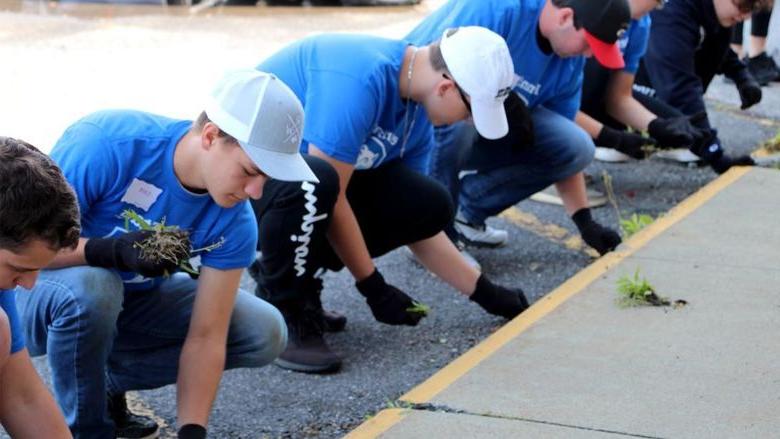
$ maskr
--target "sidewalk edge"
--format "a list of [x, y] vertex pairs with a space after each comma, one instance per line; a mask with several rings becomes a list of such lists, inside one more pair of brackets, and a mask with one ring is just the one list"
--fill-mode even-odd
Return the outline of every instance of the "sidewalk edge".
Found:
[[[506, 324], [488, 337], [441, 369], [429, 378], [403, 395], [399, 399], [405, 402], [420, 404], [430, 402], [434, 397], [491, 355], [571, 297], [585, 289], [592, 282], [666, 230], [689, 215], [713, 197], [748, 173], [751, 167], [738, 167], [730, 170], [706, 185], [681, 202], [667, 213], [623, 243], [616, 251], [606, 254], [583, 269], [532, 305], [529, 309]], [[403, 418], [402, 413], [391, 410], [384, 410], [374, 418], [362, 424], [346, 436], [350, 439], [376, 437], [389, 429]]]

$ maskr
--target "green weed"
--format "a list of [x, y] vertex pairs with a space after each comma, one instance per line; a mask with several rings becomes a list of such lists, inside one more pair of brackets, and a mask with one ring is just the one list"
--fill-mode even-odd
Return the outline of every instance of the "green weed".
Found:
[[639, 274], [640, 270], [637, 268], [633, 277], [626, 275], [618, 279], [617, 283], [617, 287], [619, 295], [617, 302], [620, 307], [651, 306], [666, 306], [670, 305], [670, 301], [665, 297], [658, 296], [653, 287], [645, 278], [640, 278]]

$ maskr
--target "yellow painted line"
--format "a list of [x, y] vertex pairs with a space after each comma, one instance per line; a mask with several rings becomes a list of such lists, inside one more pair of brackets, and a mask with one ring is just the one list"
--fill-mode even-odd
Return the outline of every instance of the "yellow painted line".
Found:
[[[453, 383], [535, 323], [555, 309], [569, 298], [582, 291], [590, 284], [609, 270], [675, 224], [682, 220], [720, 192], [738, 180], [750, 171], [750, 167], [735, 167], [697, 191], [650, 225], [629, 238], [619, 249], [600, 258], [576, 274], [550, 293], [539, 300], [528, 309], [481, 342], [440, 370], [428, 379], [402, 396], [400, 400], [412, 403], [427, 403]], [[390, 428], [403, 417], [399, 414], [390, 414], [378, 416], [366, 422], [372, 424], [364, 430], [365, 423], [356, 430], [364, 433], [359, 438], [375, 437]]]
[[531, 213], [522, 211], [516, 207], [512, 207], [502, 212], [499, 216], [519, 227], [575, 251], [581, 252], [587, 255], [595, 258], [599, 256], [597, 252], [586, 244], [582, 240], [579, 236], [573, 235], [565, 228], [557, 225], [543, 222], [537, 217]]
[[344, 437], [344, 439], [353, 439], [374, 438], [385, 432], [390, 427], [402, 419], [405, 415], [409, 413], [409, 409], [399, 409], [386, 409], [381, 411], [375, 416], [363, 423]]

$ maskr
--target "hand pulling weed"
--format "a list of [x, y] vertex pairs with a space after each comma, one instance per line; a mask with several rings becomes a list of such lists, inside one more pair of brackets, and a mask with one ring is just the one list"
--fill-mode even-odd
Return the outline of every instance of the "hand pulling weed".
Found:
[[189, 232], [181, 229], [177, 226], [167, 226], [164, 219], [157, 224], [152, 225], [136, 212], [130, 209], [125, 209], [121, 216], [125, 222], [125, 230], [129, 230], [130, 222], [135, 224], [141, 229], [155, 232], [152, 236], [134, 245], [141, 250], [141, 257], [147, 261], [156, 262], [168, 261], [176, 264], [183, 271], [195, 276], [199, 274], [191, 265], [188, 258], [184, 259], [179, 259], [178, 255], [189, 255], [196, 252], [206, 251], [207, 252], [220, 247], [224, 244], [224, 238], [216, 243], [200, 249], [191, 250], [190, 245]]
[[604, 170], [602, 173], [602, 178], [607, 194], [609, 200], [616, 212], [623, 237], [628, 238], [652, 223], [654, 219], [651, 215], [632, 213], [630, 217], [624, 218], [619, 209], [613, 188], [611, 175]]

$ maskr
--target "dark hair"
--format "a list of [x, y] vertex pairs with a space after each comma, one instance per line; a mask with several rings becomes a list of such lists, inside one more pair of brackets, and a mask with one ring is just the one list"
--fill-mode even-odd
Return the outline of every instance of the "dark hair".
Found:
[[[448, 67], [442, 53], [440, 45], [441, 45], [441, 39], [429, 44], [429, 60], [431, 65], [434, 70], [443, 72], [445, 73], [449, 73]], [[445, 31], [448, 37], [452, 35], [458, 31], [458, 28], [450, 28]]]
[[757, 12], [763, 10], [771, 10], [773, 5], [773, 0], [732, 0], [733, 4], [736, 6], [739, 11], [744, 13], [751, 12]]
[[0, 248], [14, 251], [28, 244], [31, 240], [39, 239], [45, 242], [53, 251], [65, 248], [75, 248], [78, 243], [80, 232], [79, 212], [77, 200], [73, 191], [54, 161], [33, 146], [23, 141], [12, 138], [0, 136], [0, 226]]
[[[194, 122], [192, 127], [192, 131], [196, 132], [200, 132], [204, 127], [207, 123], [212, 122], [209, 118], [205, 111], [203, 111]], [[234, 143], [238, 144], [237, 140], [232, 136], [225, 132], [219, 127], [218, 138], [225, 138], [226, 141], [230, 143]]]

